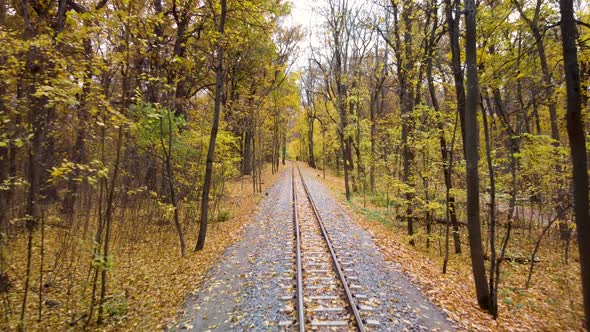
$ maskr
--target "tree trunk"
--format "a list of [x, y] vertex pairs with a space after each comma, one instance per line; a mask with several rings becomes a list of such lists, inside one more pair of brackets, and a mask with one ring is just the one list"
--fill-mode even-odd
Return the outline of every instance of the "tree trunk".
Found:
[[252, 129], [248, 124], [244, 134], [244, 142], [242, 160], [242, 175], [252, 175]]
[[[23, 332], [25, 329], [25, 317], [30, 279], [33, 244], [33, 234], [34, 228], [39, 219], [39, 209], [38, 202], [40, 179], [40, 171], [39, 167], [42, 148], [41, 145], [44, 140], [45, 130], [45, 116], [46, 112], [45, 107], [47, 101], [45, 97], [35, 97], [36, 90], [35, 83], [38, 75], [43, 69], [40, 61], [41, 55], [39, 49], [35, 46], [31, 46], [26, 56], [26, 61], [25, 76], [23, 80], [25, 96], [29, 102], [28, 121], [32, 130], [32, 136], [28, 152], [28, 163], [27, 176], [29, 183], [25, 212], [25, 226], [28, 231], [27, 250], [27, 264], [23, 298], [18, 329]], [[30, 37], [29, 33], [25, 31], [25, 38]]]
[[285, 126], [285, 130], [283, 130], [282, 141], [282, 164], [285, 165], [286, 165], [287, 144], [287, 129], [286, 131], [287, 126]]
[[[401, 95], [402, 126], [403, 164], [403, 182], [413, 188], [412, 177], [412, 172], [409, 161], [413, 160], [413, 152], [408, 142], [413, 130], [413, 122], [411, 114], [414, 108], [414, 91], [415, 86], [412, 82], [414, 67], [412, 56], [412, 39], [411, 32], [412, 26], [413, 8], [404, 4], [403, 18], [405, 27], [404, 38], [404, 49], [403, 69], [399, 72]], [[412, 216], [413, 212], [412, 207], [414, 195], [412, 191], [405, 192], [406, 204], [407, 234], [410, 236], [409, 245], [415, 245], [415, 241], [412, 237], [414, 233]]]
[[476, 25], [476, 9], [474, 0], [465, 0], [466, 49], [467, 89], [465, 116], [465, 143], [467, 207], [467, 214], [469, 241], [472, 267], [478, 304], [483, 309], [489, 309], [489, 292], [486, 275], [481, 235], [480, 216], [478, 160], [478, 148], [479, 140], [477, 118], [477, 111], [479, 100], [479, 88], [477, 68]]
[[[92, 44], [90, 39], [86, 38], [83, 42], [84, 46], [84, 53], [86, 64], [84, 81], [82, 91], [80, 98], [80, 106], [78, 109], [78, 119], [75, 144], [71, 153], [71, 161], [77, 164], [82, 164], [86, 162], [86, 150], [85, 146], [86, 132], [86, 122], [88, 121], [87, 100], [90, 93], [90, 85], [92, 78], [92, 66], [91, 61], [93, 56], [92, 51]], [[79, 170], [76, 166], [68, 178], [68, 187], [62, 205], [62, 213], [68, 215], [72, 215], [74, 211], [74, 207], [80, 184], [76, 178], [79, 176]]]
[[[455, 197], [451, 194], [453, 186], [452, 184], [451, 161], [451, 153], [444, 134], [444, 123], [441, 119], [437, 125], [441, 133], [439, 140], [441, 153], [441, 157], [443, 164], [443, 173], [446, 190], [448, 194], [448, 207], [450, 222], [453, 227], [453, 237], [455, 253], [461, 253], [461, 246], [459, 228], [455, 206]], [[427, 64], [426, 73], [429, 91], [433, 107], [435, 111], [440, 112], [440, 108], [434, 84], [434, 81], [432, 73], [432, 65], [435, 42], [435, 31], [437, 24], [437, 19], [435, 18], [430, 36], [429, 55], [427, 58]]]
[[543, 82], [545, 85], [549, 111], [550, 113], [551, 137], [555, 140], [554, 144], [559, 145], [560, 143], [560, 138], [557, 121], [557, 114], [556, 105], [553, 96], [554, 89], [553, 86], [553, 79], [548, 64], [542, 35], [538, 25], [538, 20], [540, 8], [540, 0], [537, 0], [537, 6], [535, 12], [535, 16], [532, 21], [524, 14], [522, 6], [515, 0], [514, 1], [521, 16], [527, 23], [533, 35], [543, 75]]
[[590, 215], [589, 211], [588, 174], [587, 156], [584, 125], [582, 116], [580, 76], [577, 53], [576, 39], [577, 33], [572, 0], [560, 0], [562, 45], [563, 49], [567, 96], [567, 128], [573, 166], [574, 212], [577, 229], [578, 245], [580, 258], [581, 272], [586, 328], [590, 327]]
[[[411, 174], [410, 169], [410, 161], [412, 158], [411, 150], [408, 144], [408, 139], [409, 131], [407, 121], [403, 121], [402, 126], [402, 133], [403, 155], [403, 172], [402, 179], [405, 184], [410, 185], [410, 178]], [[413, 227], [412, 208], [412, 204], [413, 194], [409, 191], [405, 192], [406, 204], [406, 211], [405, 213], [407, 225], [407, 233], [410, 237], [409, 244], [413, 246], [416, 243], [412, 237], [414, 233]]]
[[495, 175], [493, 167], [493, 162], [491, 153], [492, 149], [490, 141], [490, 136], [486, 111], [482, 107], [482, 116], [484, 129], [486, 152], [486, 158], [488, 169], [490, 185], [489, 198], [490, 196], [489, 211], [489, 223], [488, 227], [489, 231], [490, 257], [489, 290], [489, 305], [488, 309], [495, 320], [498, 316], [497, 299], [497, 290], [495, 287], [497, 283], [494, 277], [499, 274], [500, 260], [496, 261], [496, 244], [495, 240], [496, 224], [496, 190]]
[[[12, 187], [11, 183], [9, 170], [10, 166], [10, 149], [14, 148], [10, 142], [7, 142], [6, 146], [0, 146], [0, 184], [4, 185], [8, 185], [9, 188], [3, 188], [0, 191], [0, 247], [4, 246], [7, 242], [9, 219], [8, 212], [10, 204], [11, 193], [8, 189]], [[7, 114], [7, 109], [4, 100], [6, 90], [6, 86], [5, 82], [0, 82], [0, 114]], [[4, 263], [4, 250], [0, 248], [0, 278], [4, 275], [5, 264]], [[5, 9], [3, 5], [0, 8], [0, 24], [3, 23], [3, 17], [5, 13]], [[4, 65], [6, 59], [2, 57], [0, 60], [0, 66]], [[5, 127], [0, 125], [0, 129], [5, 130]]]
[[344, 54], [347, 50], [345, 46], [346, 42], [342, 40], [346, 29], [343, 25], [344, 17], [348, 16], [346, 3], [340, 3], [338, 4], [330, 3], [330, 18], [331, 32], [333, 39], [333, 51], [334, 65], [333, 72], [336, 89], [336, 98], [335, 107], [339, 113], [339, 128], [338, 133], [340, 141], [340, 152], [342, 157], [345, 183], [345, 195], [347, 200], [351, 199], [350, 186], [350, 177], [349, 170], [351, 170], [352, 162], [349, 163], [349, 155], [352, 159], [350, 139], [346, 134], [348, 123], [348, 119], [346, 107], [347, 89], [345, 85], [343, 74], [346, 66], [343, 63]]
[[313, 168], [317, 168], [314, 153], [314, 145], [313, 141], [314, 131], [314, 124], [315, 120], [314, 117], [308, 116], [308, 137], [309, 159], [309, 166]]
[[[341, 133], [340, 136], [340, 147], [343, 164], [344, 177], [345, 183], [345, 197], [349, 202], [351, 197], [350, 194], [349, 173], [348, 164], [347, 160], [346, 147], [344, 142], [343, 133]], [[342, 129], [342, 124], [341, 127]]]
[[[537, 0], [533, 20], [525, 15], [522, 5], [517, 0], [513, 0], [520, 15], [526, 22], [530, 29], [533, 35], [543, 75], [543, 82], [545, 86], [545, 91], [548, 102], [548, 106], [550, 115], [551, 137], [553, 140], [553, 145], [557, 147], [560, 146], [561, 142], [558, 125], [556, 103], [555, 105], [554, 95], [553, 78], [548, 63], [542, 35], [539, 26], [539, 20], [542, 0]], [[557, 203], [555, 209], [558, 214], [560, 219], [565, 219], [565, 215], [561, 214], [564, 210], [562, 202], [566, 200], [566, 194], [563, 188], [559, 188], [557, 195]], [[562, 242], [566, 243], [566, 248], [569, 243], [571, 235], [571, 230], [566, 223], [559, 223]], [[561, 165], [557, 165], [556, 170], [558, 174], [562, 173]]]
[[[190, 83], [186, 75], [182, 75], [182, 73], [176, 73], [180, 78], [176, 84], [174, 99], [175, 115], [179, 115], [186, 116], [186, 108], [187, 98], [189, 94], [190, 88], [189, 89]], [[176, 18], [177, 29], [176, 34], [176, 38], [173, 53], [173, 57], [183, 58], [185, 54], [186, 32], [189, 20], [188, 16], [180, 18]]]
[[[0, 190], [0, 246], [3, 246], [8, 235], [8, 213], [10, 200], [9, 192], [3, 188], [3, 190]], [[9, 183], [8, 164], [8, 148], [4, 147], [0, 147], [0, 183], [5, 184]], [[4, 272], [3, 270], [3, 266], [0, 261], [0, 275]], [[3, 258], [0, 256], [0, 260]]]
[[[451, 49], [451, 63], [453, 74], [458, 114], [459, 112], [464, 155], [465, 153], [465, 101], [465, 90], [463, 77], [463, 73], [461, 65], [461, 56], [459, 38], [460, 33], [459, 28], [460, 17], [461, 15], [460, 0], [453, 0], [452, 4], [450, 0], [445, 0], [445, 10]], [[453, 18], [453, 11], [455, 12], [455, 16]]]
[[28, 121], [31, 126], [32, 134], [28, 156], [28, 170], [27, 175], [29, 183], [29, 187], [26, 206], [27, 223], [32, 226], [36, 225], [39, 215], [39, 209], [38, 204], [41, 179], [41, 173], [42, 145], [45, 139], [46, 129], [46, 112], [45, 107], [47, 103], [47, 98], [42, 96], [40, 97], [35, 96], [37, 75], [42, 69], [38, 62], [41, 61], [39, 51], [34, 45], [27, 55], [27, 75], [29, 76], [24, 79], [25, 93], [30, 103], [28, 115]]
[[164, 114], [161, 114], [160, 121], [160, 138], [161, 146], [164, 152], [164, 158], [170, 194], [170, 200], [174, 210], [173, 215], [175, 227], [179, 238], [180, 246], [181, 256], [185, 257], [186, 245], [182, 229], [182, 226], [179, 219], [179, 208], [177, 203], [176, 194], [174, 183], [174, 174], [172, 162], [172, 150], [173, 136], [172, 120], [170, 111], [165, 111], [167, 117], [168, 127], [168, 144], [167, 148], [163, 137], [164, 134], [163, 119]]
[[[112, 220], [113, 216], [115, 188], [119, 174], [122, 145], [124, 138], [122, 125], [120, 126], [118, 132], [116, 150], [116, 157], [115, 157], [113, 173], [106, 202], [106, 209], [104, 218], [105, 222], [105, 234], [103, 252], [104, 265], [101, 272], [101, 287], [100, 300], [98, 310], [97, 324], [101, 324], [103, 319], [104, 306], [107, 292], [107, 278], [110, 250], [110, 241], [112, 229]], [[123, 108], [126, 108], [126, 102], [123, 102]], [[127, 99], [125, 91], [123, 99]]]
[[378, 101], [376, 96], [370, 103], [370, 123], [371, 121], [370, 130], [370, 149], [371, 155], [369, 171], [369, 185], [371, 193], [375, 193], [375, 171], [376, 149], [376, 142], [377, 126], [376, 121], [377, 105]]
[[[211, 186], [215, 148], [220, 116], [224, 75], [223, 70], [223, 60], [224, 48], [221, 40], [218, 40], [215, 72], [216, 78], [214, 109], [213, 121], [212, 125], [207, 156], [204, 182], [201, 200], [201, 206], [200, 225], [197, 244], [194, 251], [201, 251], [204, 247], [207, 229], [208, 217], [208, 210], [209, 194]], [[222, 37], [225, 32], [225, 28], [227, 8], [227, 0], [220, 0], [221, 6], [221, 12], [218, 30]]]

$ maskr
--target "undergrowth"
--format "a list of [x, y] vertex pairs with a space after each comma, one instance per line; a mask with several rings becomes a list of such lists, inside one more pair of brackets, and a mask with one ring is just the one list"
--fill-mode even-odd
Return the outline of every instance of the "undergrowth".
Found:
[[[479, 309], [475, 299], [475, 293], [469, 255], [466, 229], [461, 229], [461, 240], [464, 251], [460, 254], [451, 253], [447, 274], [442, 274], [445, 236], [444, 225], [435, 225], [430, 236], [430, 248], [426, 247], [426, 236], [423, 223], [419, 219], [415, 226], [416, 233], [413, 237], [416, 241], [416, 247], [408, 244], [410, 238], [406, 234], [406, 223], [397, 218], [395, 206], [387, 208], [382, 199], [374, 199], [369, 195], [363, 197], [362, 193], [353, 194], [351, 201], [346, 201], [342, 193], [343, 179], [329, 172], [325, 179], [318, 177], [329, 189], [354, 220], [371, 233], [385, 258], [404, 272], [422, 291], [430, 300], [437, 305], [463, 330], [529, 331], [534, 330], [557, 331], [572, 331], [583, 330], [582, 324], [583, 316], [579, 263], [575, 243], [571, 243], [569, 263], [565, 264], [561, 248], [550, 238], [544, 238], [538, 253], [540, 261], [535, 263], [530, 286], [527, 290], [525, 286], [529, 270], [529, 263], [523, 264], [512, 261], [502, 262], [498, 297], [500, 316], [496, 321], [485, 312]], [[514, 229], [507, 251], [508, 256], [530, 255], [537, 233], [531, 240], [530, 231]]]

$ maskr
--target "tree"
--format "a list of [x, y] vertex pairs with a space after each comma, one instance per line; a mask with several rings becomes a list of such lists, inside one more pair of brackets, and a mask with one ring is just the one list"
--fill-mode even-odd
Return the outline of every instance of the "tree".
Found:
[[561, 30], [567, 98], [567, 128], [573, 165], [572, 174], [572, 179], [574, 191], [574, 212], [577, 229], [584, 305], [586, 328], [590, 327], [590, 212], [588, 186], [588, 172], [586, 144], [584, 124], [582, 117], [580, 76], [577, 53], [576, 38], [577, 33], [572, 0], [559, 0], [561, 16]]
[[486, 276], [481, 235], [479, 194], [478, 153], [479, 137], [478, 132], [477, 117], [479, 101], [479, 87], [477, 69], [476, 24], [476, 8], [474, 0], [465, 0], [465, 22], [466, 34], [465, 43], [467, 88], [465, 118], [465, 153], [467, 170], [466, 175], [467, 203], [467, 218], [470, 250], [472, 267], [478, 304], [483, 309], [489, 309], [490, 296]]
[[[509, 273], [499, 275], [501, 271], [514, 269], [504, 260], [533, 261], [536, 265], [538, 257], [521, 257], [520, 253], [531, 251], [527, 244], [546, 236], [554, 240], [560, 236], [555, 228], [572, 232], [573, 224], [568, 222], [572, 197], [563, 189], [572, 164], [566, 161], [570, 153], [557, 144], [562, 127], [553, 121], [565, 103], [565, 81], [560, 79], [561, 59], [556, 49], [561, 41], [556, 29], [559, 19], [554, 6], [543, 0], [509, 1], [486, 0], [479, 5], [475, 29], [475, 2], [447, 1], [422, 2], [382, 0], [370, 9], [359, 2], [332, 1], [320, 10], [323, 22], [317, 36], [325, 39], [327, 47], [313, 47], [313, 67], [318, 73], [313, 96], [303, 100], [316, 102], [313, 117], [321, 123], [321, 132], [310, 136], [309, 114], [299, 113], [291, 145], [307, 157], [311, 146], [321, 145], [326, 166], [344, 172], [344, 194], [354, 205], [359, 204], [408, 237], [420, 250], [435, 251], [437, 243], [444, 271], [454, 267], [452, 261], [468, 259], [474, 276], [478, 303], [495, 318], [514, 298], [502, 298], [515, 280]], [[454, 253], [461, 253], [462, 227], [467, 227], [470, 255], [454, 255], [443, 252], [454, 243]], [[549, 256], [540, 265], [555, 262], [556, 246], [548, 246], [534, 252]], [[353, 195], [363, 182], [366, 165], [371, 190], [364, 196]], [[569, 241], [565, 243], [562, 272], [569, 273], [576, 268], [567, 266]], [[588, 38], [586, 33], [577, 40], [585, 51]], [[338, 77], [341, 83], [344, 104], [338, 102]], [[587, 6], [578, 6], [580, 18], [587, 17]], [[587, 52], [582, 52], [582, 63], [587, 63]], [[555, 218], [558, 213], [557, 221], [547, 227], [546, 222]], [[346, 27], [340, 34], [337, 22]], [[367, 27], [378, 36], [364, 33]], [[578, 19], [580, 25], [587, 26], [583, 19]], [[466, 97], [465, 80], [470, 91]], [[549, 281], [538, 275], [545, 285]], [[546, 208], [558, 205], [552, 212]], [[363, 57], [367, 43], [369, 51]], [[572, 248], [579, 244], [571, 240]], [[453, 153], [462, 148], [463, 154]]]
[[316, 120], [317, 114], [315, 102], [315, 82], [316, 78], [311, 66], [311, 60], [307, 70], [307, 76], [308, 77], [304, 76], [303, 81], [303, 85], [302, 89], [305, 91], [302, 103], [307, 115], [308, 129], [308, 146], [309, 160], [308, 162], [311, 168], [317, 168], [314, 152], [314, 124]]
[[[465, 142], [465, 98], [464, 75], [461, 66], [461, 60], [459, 40], [460, 4], [460, 0], [445, 0], [445, 14], [450, 42], [452, 65], [451, 65], [453, 74], [457, 108], [460, 120], [462, 141]], [[449, 207], [451, 220], [453, 228], [454, 249], [455, 253], [461, 253], [461, 247], [459, 235], [459, 228], [456, 216], [456, 212], [454, 206], [454, 198], [451, 194], [449, 197]], [[451, 190], [451, 179], [449, 178], [445, 183], [450, 194]], [[465, 143], [463, 147], [465, 150]]]
[[221, 111], [222, 95], [224, 80], [223, 58], [224, 50], [223, 39], [225, 31], [225, 27], [227, 14], [227, 0], [220, 0], [221, 10], [219, 17], [218, 30], [219, 35], [217, 43], [215, 74], [215, 94], [214, 105], [213, 122], [211, 130], [207, 154], [205, 175], [201, 199], [201, 205], [200, 224], [198, 240], [194, 251], [199, 251], [203, 249], [205, 242], [207, 229], [209, 208], [208, 204], [212, 178], [213, 168], [213, 161], [215, 153], [215, 147], [219, 124], [219, 120]]
[[330, 71], [335, 87], [330, 86], [330, 91], [339, 116], [339, 126], [338, 133], [340, 141], [340, 149], [342, 157], [345, 183], [345, 195], [347, 200], [350, 200], [351, 195], [350, 184], [350, 173], [353, 165], [352, 156], [352, 144], [350, 135], [347, 134], [349, 125], [347, 105], [348, 87], [345, 82], [347, 73], [346, 61], [348, 60], [348, 41], [346, 31], [346, 25], [349, 18], [349, 12], [348, 1], [344, 0], [329, 0], [326, 16], [329, 25], [331, 37], [330, 51], [332, 59]]
[[[249, 95], [255, 103], [241, 110], [246, 114], [257, 114], [252, 126], [257, 141], [256, 168], [258, 185], [264, 163], [272, 160], [276, 170], [280, 147], [286, 144], [288, 110], [281, 105], [293, 106], [294, 89], [271, 96], [270, 92], [284, 81], [292, 81], [296, 75], [289, 71], [289, 63], [298, 34], [296, 29], [283, 29], [280, 18], [288, 13], [288, 3], [263, 0], [241, 1], [228, 16], [232, 32], [219, 36], [219, 2], [185, 1], [61, 1], [0, 2], [0, 37], [7, 46], [0, 50], [0, 288], [3, 313], [0, 329], [26, 328], [35, 330], [44, 324], [54, 324], [50, 329], [65, 329], [56, 322], [70, 323], [78, 329], [98, 323], [112, 323], [111, 306], [119, 294], [123, 269], [137, 270], [138, 254], [145, 249], [148, 236], [159, 236], [166, 243], [171, 229], [183, 254], [184, 229], [193, 231], [194, 210], [198, 210], [204, 183], [209, 182], [208, 219], [228, 219], [226, 187], [238, 170], [239, 136], [226, 129], [238, 126], [231, 118], [225, 116], [235, 94], [236, 105], [244, 100], [244, 86], [261, 87]], [[218, 45], [223, 51], [221, 98], [217, 98], [217, 137], [209, 169], [209, 180], [205, 181], [208, 133], [213, 129], [210, 110], [215, 109]], [[57, 292], [66, 309], [59, 312], [44, 311], [47, 289], [57, 283], [61, 283]], [[24, 250], [11, 252], [5, 249], [13, 243]], [[22, 276], [24, 282], [15, 284], [11, 281]], [[268, 115], [277, 120], [269, 127]], [[38, 304], [31, 299], [37, 294]]]

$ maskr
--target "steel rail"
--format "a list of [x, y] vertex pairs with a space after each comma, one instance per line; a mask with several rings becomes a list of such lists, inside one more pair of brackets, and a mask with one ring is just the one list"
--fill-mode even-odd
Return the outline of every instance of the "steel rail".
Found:
[[296, 275], [297, 283], [297, 307], [299, 327], [299, 332], [305, 332], [305, 318], [304, 314], [303, 293], [303, 284], [301, 256], [301, 249], [300, 230], [298, 217], [297, 204], [297, 198], [295, 182], [294, 167], [292, 169], [292, 205], [293, 211], [294, 229], [296, 244], [296, 259], [297, 277]]
[[355, 319], [357, 330], [361, 332], [366, 332], [366, 330], [358, 308], [355, 303], [354, 298], [346, 280], [342, 267], [338, 260], [333, 247], [323, 223], [323, 221], [315, 204], [306, 183], [298, 164], [296, 163], [298, 172], [308, 199], [312, 207], [317, 220], [320, 226], [323, 237], [329, 249], [335, 269], [344, 289], [347, 301]]

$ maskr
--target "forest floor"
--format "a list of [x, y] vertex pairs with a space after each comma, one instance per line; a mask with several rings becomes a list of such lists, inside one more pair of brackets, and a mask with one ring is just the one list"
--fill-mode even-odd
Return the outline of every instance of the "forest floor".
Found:
[[[68, 242], [76, 247], [62, 250], [66, 232], [62, 221], [57, 217], [48, 217], [45, 228], [44, 250], [45, 254], [42, 314], [43, 319], [39, 321], [39, 297], [40, 235], [36, 231], [34, 239], [31, 283], [26, 313], [26, 329], [33, 331], [78, 331], [83, 329], [106, 331], [158, 331], [171, 326], [186, 295], [197, 288], [204, 279], [205, 273], [218, 262], [225, 249], [239, 238], [245, 226], [251, 222], [263, 194], [252, 195], [251, 180], [231, 181], [227, 184], [225, 196], [220, 207], [231, 216], [227, 221], [210, 223], [205, 250], [196, 253], [192, 252], [199, 226], [187, 220], [184, 229], [187, 245], [187, 255], [180, 258], [178, 238], [171, 222], [161, 223], [157, 216], [150, 219], [140, 211], [140, 216], [133, 218], [129, 212], [123, 220], [115, 219], [112, 261], [109, 272], [108, 295], [105, 311], [107, 317], [104, 324], [96, 326], [93, 321], [86, 327], [89, 294], [91, 290], [89, 270], [92, 250], [91, 240], [80, 238]], [[1, 324], [9, 323], [12, 329], [16, 328], [21, 307], [26, 267], [26, 234], [23, 232], [10, 242], [6, 249], [12, 254], [9, 274], [14, 287], [2, 301], [11, 311]], [[266, 167], [263, 176], [263, 189], [273, 184], [278, 174], [270, 175], [270, 167]], [[91, 220], [88, 233], [90, 238], [93, 221]]]
[[[211, 223], [205, 251], [192, 253], [198, 225], [188, 222], [184, 225], [189, 252], [183, 259], [179, 256], [178, 241], [172, 222], [162, 223], [141, 215], [132, 219], [130, 214], [115, 223], [112, 263], [110, 267], [105, 325], [97, 326], [91, 323], [88, 329], [106, 331], [149, 331], [197, 326], [195, 311], [196, 299], [205, 299], [202, 295], [225, 285], [210, 276], [227, 277], [217, 272], [225, 266], [237, 263], [244, 264], [252, 274], [240, 273], [234, 285], [250, 280], [264, 271], [277, 252], [264, 249], [273, 243], [260, 241], [254, 246], [253, 251], [262, 253], [258, 256], [227, 256], [257, 223], [270, 221], [256, 220], [257, 213], [270, 209], [274, 218], [290, 221], [289, 214], [273, 208], [272, 200], [285, 197], [273, 193], [286, 191], [280, 185], [285, 167], [281, 167], [282, 172], [271, 175], [268, 167], [264, 175], [263, 194], [253, 195], [250, 180], [234, 181], [228, 185], [222, 208], [230, 213], [229, 221]], [[392, 267], [395, 272], [386, 272], [380, 279], [384, 284], [400, 278], [416, 286], [402, 287], [416, 293], [423, 305], [439, 312], [428, 303], [434, 303], [450, 318], [459, 330], [572, 331], [581, 330], [581, 295], [578, 264], [573, 245], [569, 265], [565, 265], [554, 245], [544, 244], [539, 253], [542, 261], [536, 265], [530, 289], [523, 288], [529, 268], [527, 264], [504, 263], [499, 296], [500, 318], [496, 321], [477, 308], [466, 245], [463, 254], [451, 256], [448, 274], [441, 274], [440, 238], [434, 240], [432, 248], [427, 249], [419, 239], [417, 247], [407, 246], [404, 225], [392, 218], [384, 217], [380, 208], [367, 199], [365, 208], [362, 195], [355, 195], [349, 204], [343, 199], [343, 179], [328, 172], [325, 181], [321, 172], [301, 165], [315, 193], [322, 193], [326, 202], [321, 204], [355, 221], [347, 225], [358, 228], [359, 238], [374, 244], [374, 253], [367, 256], [367, 266], [377, 263]], [[27, 331], [76, 331], [84, 328], [90, 291], [89, 276], [92, 248], [92, 238], [69, 238], [67, 250], [62, 249], [67, 234], [62, 220], [47, 211], [44, 245], [44, 286], [39, 287], [40, 232], [35, 231], [30, 290], [26, 313]], [[26, 267], [26, 233], [22, 232], [5, 247], [10, 254], [9, 273], [14, 288], [0, 300], [9, 311], [3, 322], [15, 327], [20, 312]], [[393, 306], [394, 321], [400, 324], [416, 324], [426, 326], [425, 311], [416, 313], [402, 296]], [[269, 327], [276, 322], [260, 316], [248, 316], [231, 306], [233, 314], [220, 321], [230, 320], [230, 324], [240, 321]], [[260, 288], [250, 287], [248, 296], [270, 296], [272, 289], [268, 283]], [[517, 233], [511, 243], [511, 250], [517, 251], [516, 244], [522, 242]], [[277, 237], [293, 230], [287, 227], [275, 230]], [[228, 298], [235, 302], [244, 298], [230, 292]], [[42, 289], [41, 320], [39, 322], [39, 289]], [[91, 220], [88, 233], [95, 227]], [[215, 325], [212, 321], [207, 320], [207, 327]], [[260, 228], [258, 232], [275, 233]], [[253, 265], [259, 258], [262, 263]]]
[[[581, 294], [579, 264], [576, 247], [572, 244], [569, 264], [564, 264], [561, 246], [545, 239], [537, 255], [541, 257], [541, 262], [535, 264], [530, 289], [524, 288], [530, 265], [504, 261], [502, 268], [498, 297], [499, 309], [499, 318], [495, 320], [477, 306], [467, 243], [463, 244], [463, 253], [450, 255], [447, 275], [442, 273], [444, 246], [444, 238], [441, 233], [433, 237], [431, 248], [426, 248], [425, 244], [424, 231], [416, 240], [417, 244], [414, 248], [408, 244], [405, 222], [395, 221], [395, 216], [388, 215], [384, 208], [372, 202], [372, 197], [363, 197], [361, 193], [354, 194], [350, 203], [346, 201], [343, 193], [344, 183], [343, 178], [328, 171], [325, 178], [323, 171], [308, 168], [318, 180], [327, 186], [339, 203], [358, 224], [372, 234], [377, 245], [387, 261], [399, 267], [422, 291], [427, 297], [457, 323], [459, 329], [474, 331], [582, 331], [583, 312]], [[509, 244], [508, 252], [526, 254], [530, 255], [532, 244], [529, 236], [525, 237], [516, 229]], [[466, 242], [466, 230], [462, 229], [462, 239]], [[423, 225], [418, 223], [414, 227], [419, 229]]]
[[[282, 331], [281, 322], [296, 322], [295, 299], [283, 298], [294, 289], [288, 285], [294, 278], [295, 263], [292, 258], [294, 249], [291, 195], [291, 173], [289, 169], [283, 169], [281, 177], [267, 192], [267, 197], [263, 200], [255, 222], [249, 225], [238, 242], [227, 249], [220, 261], [207, 275], [206, 279], [197, 292], [187, 298], [184, 311], [173, 330], [208, 331], [241, 331], [246, 330], [263, 331]], [[332, 241], [348, 252], [355, 253], [348, 269], [347, 278], [351, 272], [356, 274], [355, 287], [368, 297], [364, 300], [356, 299], [369, 307], [367, 319], [380, 322], [378, 326], [371, 327], [370, 331], [443, 331], [455, 330], [452, 322], [435, 306], [428, 301], [400, 270], [396, 264], [387, 264], [377, 248], [371, 235], [354, 222], [342, 209], [325, 186], [319, 183], [311, 170], [304, 169], [303, 174]], [[304, 213], [305, 195], [300, 181], [295, 179], [297, 191], [300, 220], [312, 217]], [[321, 294], [328, 295], [335, 290], [325, 290]], [[309, 248], [315, 252], [320, 248]], [[304, 269], [304, 274], [312, 272]]]

